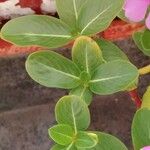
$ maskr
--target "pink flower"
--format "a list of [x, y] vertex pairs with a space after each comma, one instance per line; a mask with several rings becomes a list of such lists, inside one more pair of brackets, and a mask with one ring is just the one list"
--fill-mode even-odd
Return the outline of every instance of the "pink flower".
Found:
[[[148, 8], [150, 4], [150, 0], [126, 0], [124, 7], [125, 13], [125, 15], [130, 21], [139, 22], [145, 19], [145, 17], [147, 13]], [[146, 25], [150, 30], [150, 12], [147, 17], [145, 23], [146, 21]]]
[[141, 149], [142, 150], [150, 150], [150, 146], [147, 146]]

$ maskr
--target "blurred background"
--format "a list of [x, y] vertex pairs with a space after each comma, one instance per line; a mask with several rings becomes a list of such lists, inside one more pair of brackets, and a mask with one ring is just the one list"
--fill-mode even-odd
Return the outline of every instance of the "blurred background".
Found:
[[[48, 150], [52, 145], [52, 143], [48, 136], [48, 128], [55, 124], [54, 111], [55, 105], [59, 98], [67, 94], [67, 91], [63, 90], [46, 88], [38, 84], [31, 79], [26, 72], [25, 67], [25, 61], [30, 52], [39, 50], [40, 48], [35, 46], [22, 48], [9, 43], [0, 39], [0, 150]], [[132, 148], [130, 130], [133, 117], [136, 110], [134, 103], [127, 92], [121, 92], [113, 95], [105, 96], [95, 96], [91, 106], [90, 105], [91, 117], [91, 123], [90, 130], [104, 131], [113, 135], [121, 139], [131, 150]], [[146, 57], [138, 49], [131, 38], [133, 32], [142, 28], [141, 24], [131, 24], [123, 22], [119, 19], [115, 19], [109, 28], [102, 33], [99, 33], [98, 36], [102, 36], [104, 38], [112, 41], [116, 44], [126, 53], [133, 64], [140, 68], [149, 64], [150, 62], [150, 58]], [[44, 14], [57, 16], [54, 0], [0, 0], [0, 24], [1, 28], [8, 20], [17, 17], [21, 15], [35, 14]], [[141, 98], [150, 82], [150, 75], [146, 75], [140, 78], [138, 91]], [[70, 58], [70, 47], [64, 47], [54, 50]]]

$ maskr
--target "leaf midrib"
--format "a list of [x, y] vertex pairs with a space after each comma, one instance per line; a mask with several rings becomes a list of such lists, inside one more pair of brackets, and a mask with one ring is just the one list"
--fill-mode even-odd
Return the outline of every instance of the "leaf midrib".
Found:
[[51, 67], [37, 61], [38, 60], [33, 60], [36, 62], [41, 65], [45, 67], [49, 70], [53, 70], [57, 72], [65, 75], [73, 78], [77, 80], [80, 80], [80, 78], [71, 74], [64, 72], [60, 70], [58, 70], [54, 68]]
[[75, 133], [76, 136], [77, 133], [77, 129], [76, 120], [73, 108], [71, 105], [71, 109], [73, 121]]
[[20, 36], [28, 36], [32, 37], [30, 36], [44, 37], [52, 37], [61, 38], [65, 38], [69, 39], [73, 36], [69, 35], [63, 35], [59, 34], [61, 35], [49, 34], [40, 34], [30, 33], [26, 33], [24, 34], [15, 34], [9, 35], [5, 34], [4, 36], [6, 37], [7, 35], [7, 37]]
[[89, 73], [89, 69], [88, 56], [88, 51], [87, 46], [86, 44], [85, 53], [85, 59], [86, 69], [87, 73]]
[[78, 12], [77, 11], [76, 0], [73, 0], [73, 5], [75, 14], [76, 20], [77, 22], [78, 18]]
[[87, 24], [82, 30], [81, 33], [82, 35], [84, 31], [95, 21], [104, 13], [111, 7], [111, 5], [109, 6], [99, 14], [88, 23]]
[[101, 82], [102, 81], [106, 81], [114, 79], [117, 79], [128, 76], [131, 74], [127, 74], [125, 75], [120, 75], [112, 77], [103, 78], [99, 79], [91, 80], [90, 83]]
[[52, 132], [57, 134], [60, 135], [61, 135], [70, 139], [71, 141], [72, 139], [72, 137], [62, 133], [56, 131], [52, 131]]

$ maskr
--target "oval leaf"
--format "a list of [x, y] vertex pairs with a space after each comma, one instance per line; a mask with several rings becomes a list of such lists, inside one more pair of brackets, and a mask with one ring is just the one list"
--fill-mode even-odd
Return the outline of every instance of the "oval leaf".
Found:
[[122, 61], [118, 60], [119, 61], [114, 61], [103, 64], [95, 70], [95, 74], [93, 76], [91, 81], [90, 82], [90, 88], [94, 93], [103, 95], [107, 94], [111, 94], [116, 92], [121, 91], [125, 89], [132, 83], [133, 83], [133, 81], [137, 80], [137, 78], [139, 74], [137, 68], [130, 63], [126, 61]]
[[85, 150], [83, 149], [77, 149], [74, 145], [73, 143], [67, 146], [55, 145], [49, 150]]
[[[111, 135], [99, 132], [94, 132], [94, 134], [96, 134], [98, 138], [98, 142], [96, 146], [92, 148], [90, 148], [88, 149], [93, 150], [127, 150], [126, 146], [118, 139], [115, 137]], [[79, 149], [77, 150], [87, 150], [88, 148], [79, 148], [71, 147], [71, 149], [67, 149], [67, 146], [66, 149], [64, 149], [63, 148], [64, 147], [56, 146], [55, 147], [58, 149], [53, 149], [52, 150], [75, 150]], [[60, 148], [58, 147], [62, 148], [62, 149], [59, 149], [57, 148]], [[91, 133], [90, 131], [89, 133]]]
[[83, 6], [81, 11], [79, 15], [79, 19], [78, 21], [80, 32], [83, 35], [89, 35], [97, 33], [102, 31], [108, 27], [112, 21], [117, 15], [120, 11], [121, 10], [124, 3], [124, 0], [97, 0], [91, 1], [93, 0], [88, 0], [86, 4]]
[[150, 31], [149, 30], [145, 30], [142, 36], [142, 44], [144, 48], [148, 51], [150, 51]]
[[[97, 40], [96, 40], [102, 51], [103, 57], [107, 63], [108, 62], [118, 60], [122, 60], [129, 61], [129, 60], [125, 53], [118, 47], [113, 43], [109, 41], [103, 39], [99, 39]], [[132, 83], [125, 89], [123, 90], [127, 90], [129, 91], [136, 88], [137, 87], [138, 79]]]
[[78, 133], [76, 138], [77, 138], [75, 142], [75, 146], [78, 148], [82, 149], [86, 148], [84, 149], [88, 148], [86, 149], [90, 149], [94, 147], [95, 147], [98, 142], [98, 136], [94, 133], [82, 132], [80, 132]]
[[13, 43], [21, 46], [36, 45], [45, 47], [49, 47], [53, 48], [62, 46], [69, 42], [72, 38], [72, 36], [67, 25], [65, 24], [60, 20], [56, 18], [47, 16], [37, 15], [28, 15], [30, 16], [25, 16], [14, 19], [10, 21], [4, 25], [1, 31], [2, 38], [9, 41]]
[[97, 145], [93, 148], [89, 149], [92, 150], [127, 150], [126, 146], [119, 140], [115, 137], [111, 135], [99, 132], [94, 132], [97, 134], [99, 141]]
[[59, 145], [55, 145], [49, 150], [66, 150], [66, 147], [64, 146]]
[[145, 108], [150, 108], [150, 86], [149, 86], [146, 92], [143, 97], [142, 104], [141, 108], [142, 107], [143, 108], [147, 107]]
[[101, 48], [104, 60], [107, 62], [117, 60], [127, 60], [128, 62], [128, 58], [124, 52], [118, 47], [113, 43], [109, 41], [102, 39], [97, 39], [96, 41], [100, 48]]
[[136, 113], [133, 120], [132, 127], [132, 137], [134, 148], [135, 150], [139, 150], [144, 147], [150, 145], [150, 109], [144, 108], [136, 112]]
[[81, 71], [85, 71], [91, 75], [92, 75], [92, 74], [95, 69], [96, 68], [102, 63], [103, 63], [102, 53], [99, 47], [95, 41], [88, 37], [82, 36], [77, 39], [76, 40], [73, 47], [72, 52], [72, 58], [73, 60], [77, 65], [80, 69]]
[[67, 145], [71, 144], [73, 140], [74, 132], [73, 128], [71, 126], [62, 124], [58, 124], [60, 125], [56, 125], [48, 130], [50, 136], [57, 144], [64, 145], [64, 146]]
[[77, 22], [79, 15], [80, 10], [84, 4], [85, 4], [87, 0], [56, 0], [57, 10], [58, 13], [60, 18], [62, 19], [60, 20], [62, 20], [72, 28], [75, 28], [76, 30], [77, 26]]
[[77, 87], [80, 83], [79, 75], [79, 71], [75, 64], [68, 59], [52, 51], [41, 51], [33, 53], [29, 56], [26, 62], [26, 69], [31, 78], [42, 85], [46, 86], [47, 87], [54, 87], [67, 89], [71, 89]]
[[87, 105], [90, 105], [91, 103], [93, 94], [92, 93], [89, 89], [88, 87], [84, 86], [80, 86], [76, 88], [71, 90], [69, 94], [71, 95], [75, 95], [80, 97], [81, 99], [85, 101]]
[[140, 50], [145, 54], [145, 55], [150, 56], [150, 47], [149, 49], [145, 49], [142, 43], [143, 32], [135, 32], [133, 35], [133, 39], [135, 43], [139, 49]]
[[67, 124], [73, 127], [74, 127], [75, 133], [76, 135], [78, 129], [79, 130], [83, 130], [87, 129], [90, 123], [90, 114], [87, 106], [86, 103], [77, 96], [73, 96], [73, 95], [71, 96], [66, 96], [60, 99], [56, 106], [55, 111], [56, 119], [58, 123], [63, 124]]

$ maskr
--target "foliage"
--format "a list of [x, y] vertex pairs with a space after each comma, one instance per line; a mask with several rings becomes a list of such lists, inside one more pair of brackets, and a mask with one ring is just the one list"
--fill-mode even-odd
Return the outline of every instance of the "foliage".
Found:
[[[26, 63], [26, 69], [30, 77], [41, 85], [52, 88], [68, 89], [69, 95], [61, 98], [57, 103], [55, 109], [55, 115], [57, 124], [50, 128], [48, 131], [50, 137], [56, 144], [50, 149], [53, 150], [123, 150], [127, 150], [126, 146], [119, 140], [113, 136], [105, 133], [93, 131], [87, 131], [90, 124], [90, 114], [88, 106], [92, 101], [93, 94], [104, 95], [111, 94], [122, 91], [128, 91], [138, 87], [139, 71], [136, 66], [133, 65], [125, 54], [121, 49], [111, 42], [101, 38], [93, 40], [91, 36], [93, 36], [97, 33], [106, 29], [117, 15], [126, 20], [127, 20], [122, 9], [124, 0], [62, 0], [56, 0], [57, 9], [60, 19], [42, 15], [31, 15], [17, 18], [10, 21], [1, 29], [1, 37], [10, 42], [21, 46], [34, 45], [51, 48], [55, 48], [63, 46], [70, 42], [74, 41], [71, 53], [71, 60], [51, 50], [44, 50], [36, 52], [28, 56]], [[149, 133], [150, 125], [150, 109], [150, 91], [149, 88], [143, 98], [142, 107], [136, 113], [133, 120], [132, 129], [132, 137], [135, 150], [138, 150], [146, 146], [150, 145]], [[142, 31], [134, 33], [133, 38], [136, 44], [145, 55], [150, 56], [150, 32], [147, 28]]]

